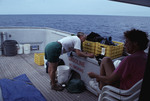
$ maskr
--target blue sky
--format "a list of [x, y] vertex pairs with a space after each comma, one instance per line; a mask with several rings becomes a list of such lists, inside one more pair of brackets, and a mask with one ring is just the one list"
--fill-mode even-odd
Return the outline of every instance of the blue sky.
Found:
[[106, 0], [0, 0], [0, 14], [79, 14], [98, 15], [116, 15], [135, 16], [150, 16], [150, 7], [146, 7], [134, 5], [117, 2]]

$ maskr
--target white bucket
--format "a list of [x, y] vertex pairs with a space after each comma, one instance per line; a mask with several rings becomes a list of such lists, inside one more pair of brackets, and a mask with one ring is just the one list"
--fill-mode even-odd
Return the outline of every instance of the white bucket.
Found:
[[65, 65], [61, 65], [57, 67], [57, 69], [58, 75], [57, 73], [58, 79], [58, 83], [62, 84], [63, 83], [64, 83], [68, 80], [70, 72], [70, 67], [69, 67]]
[[18, 49], [17, 53], [19, 54], [23, 54], [23, 46], [24, 45], [20, 44], [18, 45]]
[[30, 54], [30, 44], [24, 44], [24, 54]]

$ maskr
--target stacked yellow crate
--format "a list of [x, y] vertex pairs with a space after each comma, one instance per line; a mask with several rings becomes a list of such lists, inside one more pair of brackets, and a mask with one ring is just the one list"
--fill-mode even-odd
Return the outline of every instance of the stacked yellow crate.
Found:
[[86, 40], [83, 44], [83, 51], [85, 52], [94, 53], [96, 56], [102, 53], [102, 49], [104, 49], [104, 55], [111, 58], [112, 59], [122, 56], [123, 50], [123, 48], [124, 44], [120, 42], [113, 41], [113, 43], [117, 46], [109, 45], [102, 44], [98, 42], [94, 42], [88, 41]]
[[95, 47], [96, 43], [95, 42], [87, 41], [87, 40], [83, 42], [82, 47], [84, 52], [93, 53], [95, 52]]
[[44, 65], [44, 53], [34, 53], [34, 61], [36, 64], [42, 66], [40, 65]]
[[113, 42], [116, 46], [111, 45], [107, 45], [96, 42], [95, 53], [94, 54], [96, 55], [101, 54], [102, 50], [102, 48], [105, 48], [105, 56], [110, 57], [112, 59], [122, 56], [123, 50], [123, 45], [124, 47], [123, 43], [114, 41]]

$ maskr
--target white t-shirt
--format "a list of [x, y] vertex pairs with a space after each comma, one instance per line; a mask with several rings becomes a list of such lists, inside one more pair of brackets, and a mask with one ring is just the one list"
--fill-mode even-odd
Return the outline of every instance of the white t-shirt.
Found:
[[77, 49], [81, 50], [81, 40], [76, 36], [67, 36], [69, 37], [65, 37], [57, 41], [60, 42], [62, 45], [62, 53], [64, 53], [72, 51], [75, 49]]

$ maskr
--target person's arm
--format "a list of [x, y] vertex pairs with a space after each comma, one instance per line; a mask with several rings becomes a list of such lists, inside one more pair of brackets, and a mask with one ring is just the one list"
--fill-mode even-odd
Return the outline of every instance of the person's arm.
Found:
[[95, 79], [99, 82], [100, 81], [106, 84], [112, 85], [110, 84], [116, 83], [114, 82], [120, 80], [120, 75], [116, 74], [118, 73], [113, 73], [109, 76], [101, 76], [92, 72], [88, 72], [88, 75], [92, 78], [97, 78]]
[[76, 54], [79, 56], [83, 57], [87, 57], [94, 58], [94, 54], [93, 53], [81, 52], [80, 50], [76, 49], [75, 50]]

